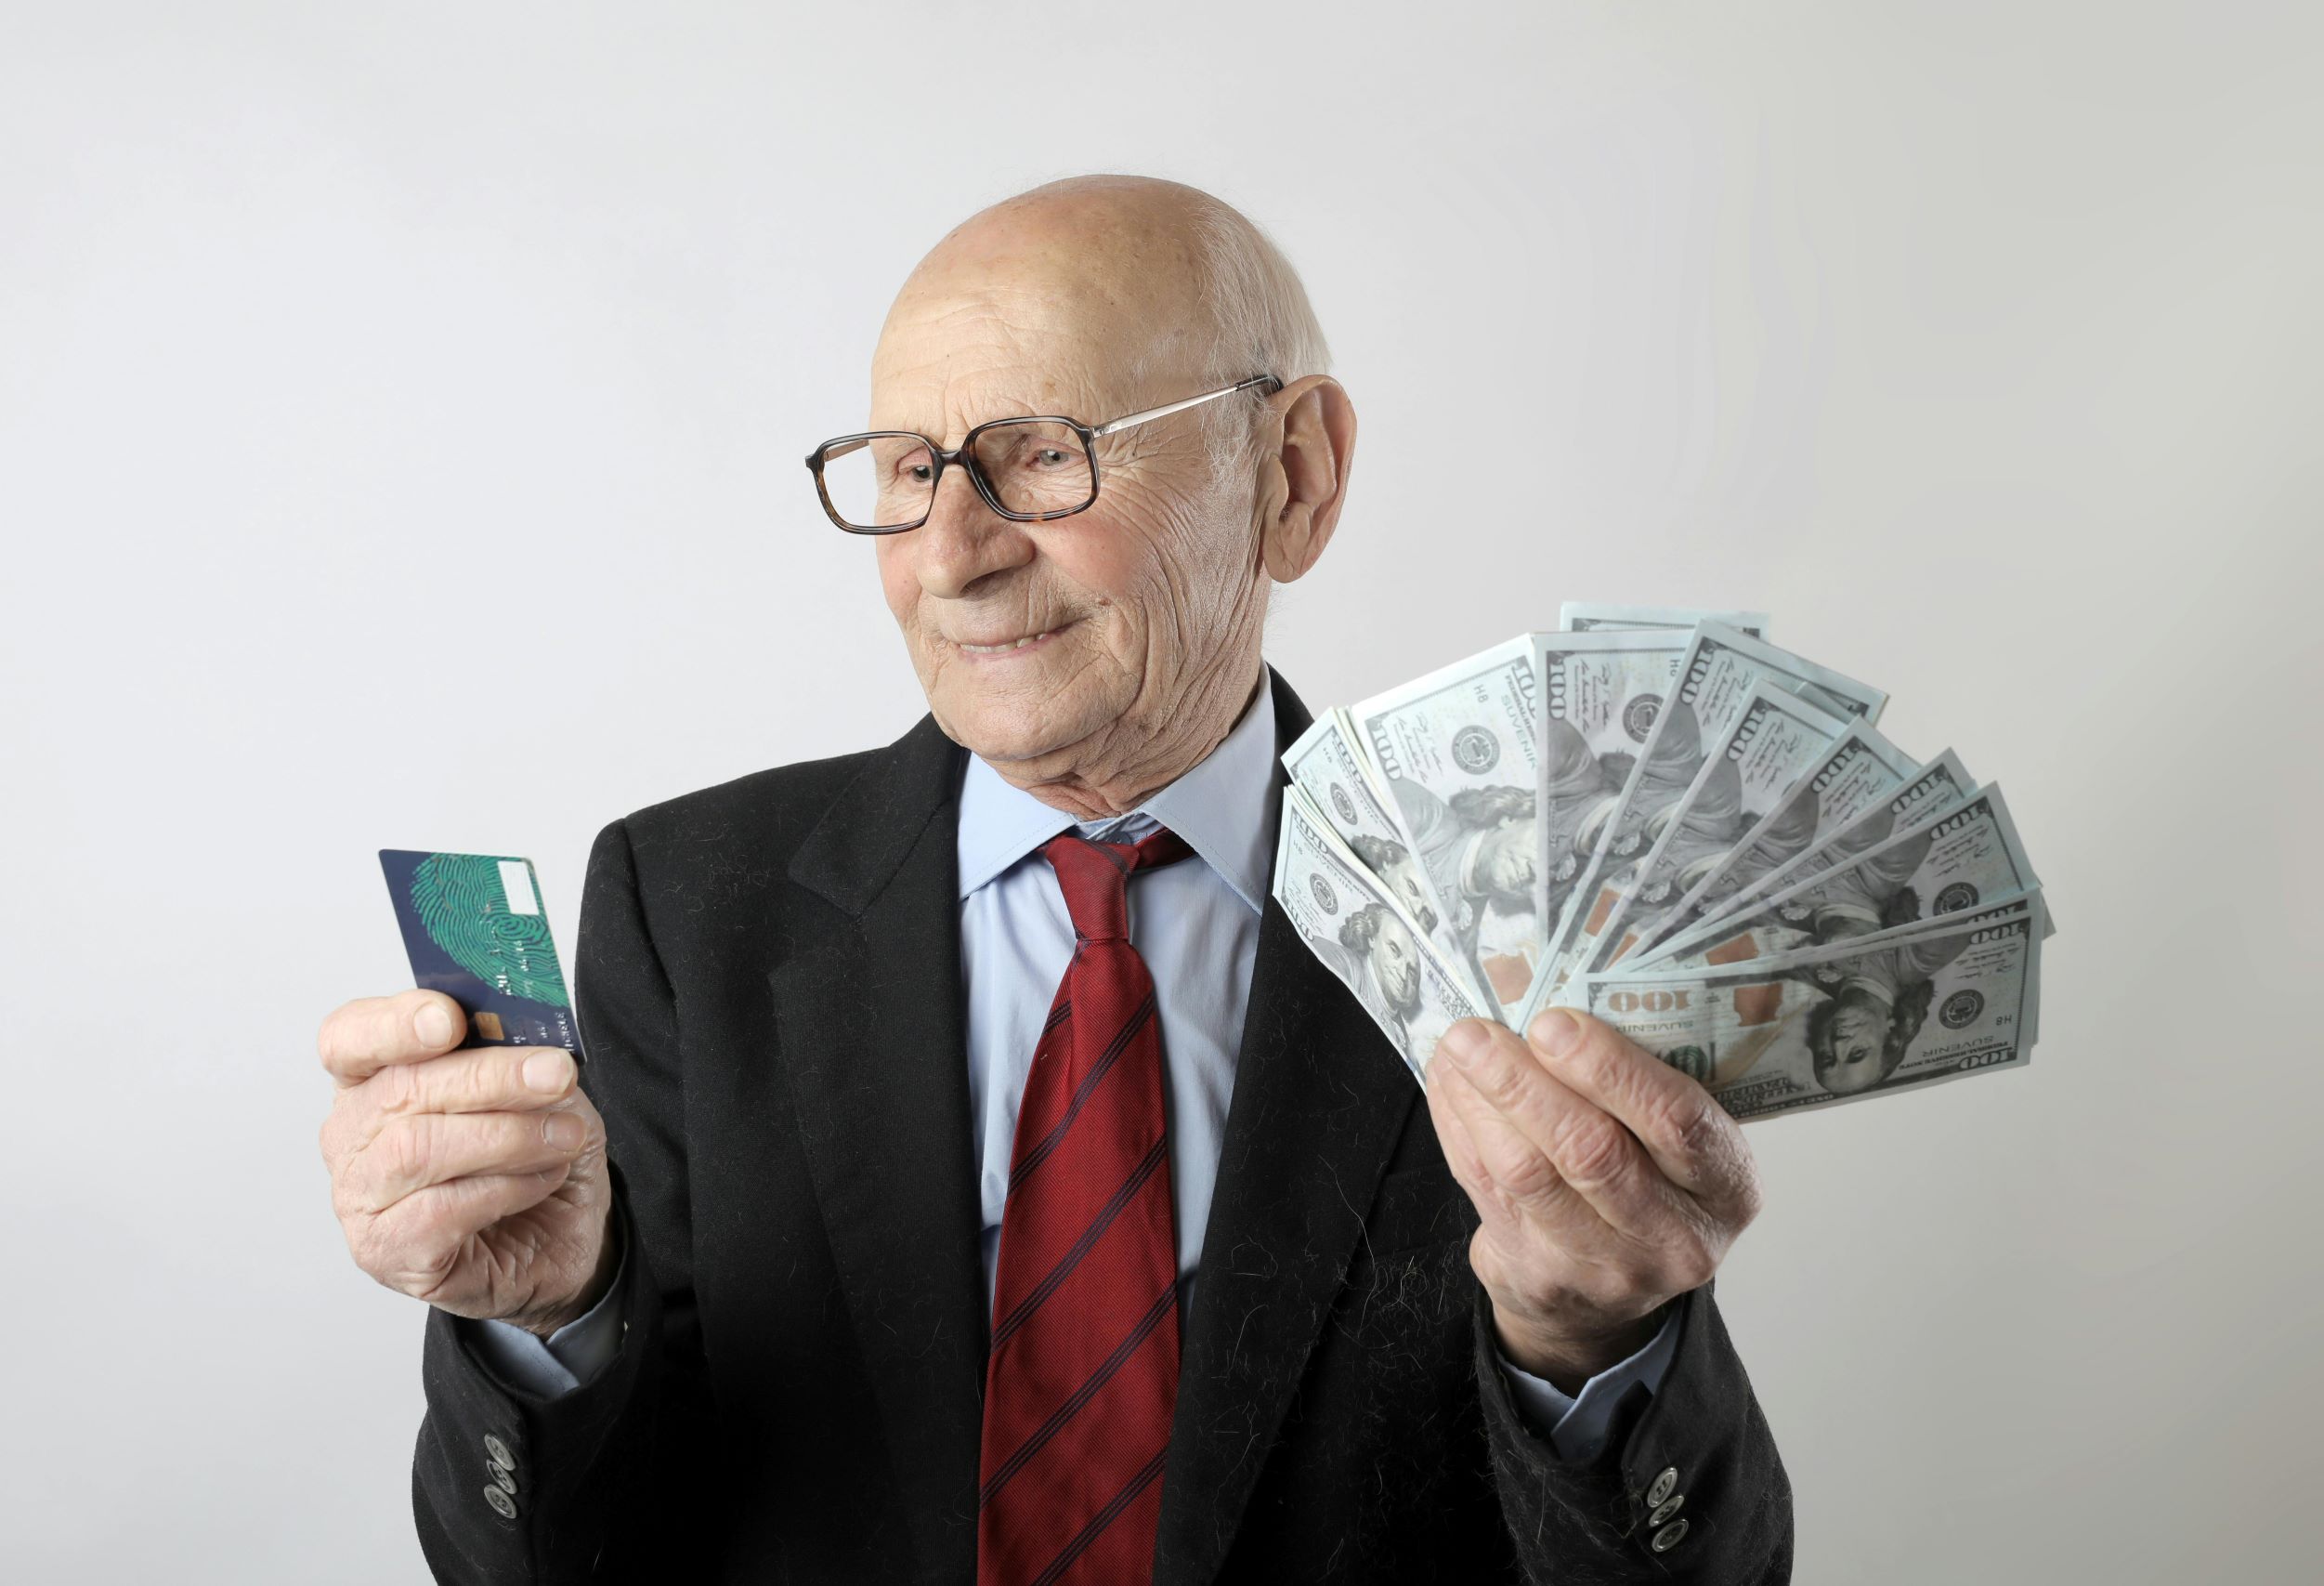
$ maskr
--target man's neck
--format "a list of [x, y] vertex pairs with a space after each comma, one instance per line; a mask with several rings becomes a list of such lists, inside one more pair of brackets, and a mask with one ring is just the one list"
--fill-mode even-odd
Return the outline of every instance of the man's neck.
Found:
[[[1131, 812], [1208, 757], [1241, 720], [1267, 684], [1267, 668], [1261, 663], [1255, 666], [1255, 676], [1236, 686], [1224, 672], [1201, 681], [1169, 711], [1162, 729], [1119, 745], [1119, 754], [1102, 770], [1090, 774], [1078, 770], [1048, 778], [1025, 778], [1022, 768], [998, 764], [991, 767], [1004, 780], [1081, 822]], [[1113, 732], [1127, 737], [1129, 729], [1118, 724]]]

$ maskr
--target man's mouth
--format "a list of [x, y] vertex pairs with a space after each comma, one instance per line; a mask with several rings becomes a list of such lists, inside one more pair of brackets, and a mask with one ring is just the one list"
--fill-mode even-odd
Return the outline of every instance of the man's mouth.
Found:
[[955, 640], [956, 647], [966, 654], [985, 657], [1007, 655], [1031, 649], [1054, 636], [1063, 627], [990, 643], [973, 643], [963, 640]]

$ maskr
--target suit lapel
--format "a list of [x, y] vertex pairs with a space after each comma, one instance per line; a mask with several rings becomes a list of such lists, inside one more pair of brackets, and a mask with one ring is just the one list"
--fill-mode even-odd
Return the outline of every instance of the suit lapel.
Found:
[[[1156, 1586], [1189, 1586], [1212, 1579], [1223, 1557], [1352, 1256], [1364, 1215], [1417, 1094], [1406, 1069], [1387, 1046], [1355, 998], [1315, 960], [1272, 897], [1263, 915], [1219, 1172], [1190, 1315], [1183, 1319], [1181, 1377], [1165, 1477], [1155, 1575]], [[1312, 722], [1303, 706], [1278, 675], [1273, 681], [1280, 748], [1287, 747]]]
[[957, 893], [957, 790], [962, 754], [927, 719], [872, 761], [796, 852], [790, 876], [843, 912], [802, 933], [797, 953], [768, 975], [805, 1153], [866, 1368], [874, 1385], [895, 1483], [891, 1510], [911, 1531], [925, 1579], [969, 1580], [974, 1576], [975, 1497], [986, 1336], [965, 1045]]

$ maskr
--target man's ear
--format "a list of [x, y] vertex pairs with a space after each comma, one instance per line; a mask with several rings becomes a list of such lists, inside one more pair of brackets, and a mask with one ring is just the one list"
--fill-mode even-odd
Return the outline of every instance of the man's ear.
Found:
[[1260, 554], [1265, 571], [1275, 582], [1288, 583], [1301, 577], [1319, 558], [1331, 537], [1343, 504], [1356, 436], [1356, 415], [1345, 390], [1327, 375], [1312, 375], [1299, 379], [1274, 395], [1270, 403], [1281, 416], [1281, 447], [1262, 464], [1258, 499]]

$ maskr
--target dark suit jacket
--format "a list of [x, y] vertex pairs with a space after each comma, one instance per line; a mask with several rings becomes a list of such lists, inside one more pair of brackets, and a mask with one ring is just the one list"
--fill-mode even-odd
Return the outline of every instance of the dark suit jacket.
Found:
[[[607, 1118], [628, 1250], [620, 1354], [581, 1391], [545, 1402], [497, 1380], [443, 1313], [430, 1313], [413, 1496], [425, 1554], [442, 1581], [710, 1580], [973, 1583], [985, 1317], [963, 1030], [954, 841], [963, 754], [927, 718], [886, 749], [762, 772], [641, 811], [605, 829], [589, 861], [576, 970], [587, 1089]], [[1680, 1342], [1659, 1394], [1633, 1390], [1601, 1459], [1569, 1464], [1518, 1418], [1465, 1249], [1475, 1224], [1405, 1067], [1272, 902], [1263, 920], [1201, 1271], [1189, 1305], [1154, 1571], [1155, 1582], [1783, 1581], [1790, 1572], [1791, 1496], [1771, 1436], [1706, 1289], [1677, 1302]], [[1665, 1553], [1652, 1552], [1645, 1493], [1669, 1469], [1690, 1529]], [[487, 1501], [489, 1436], [513, 1461], [513, 1519]], [[1276, 722], [1286, 746], [1311, 717], [1276, 678]]]

